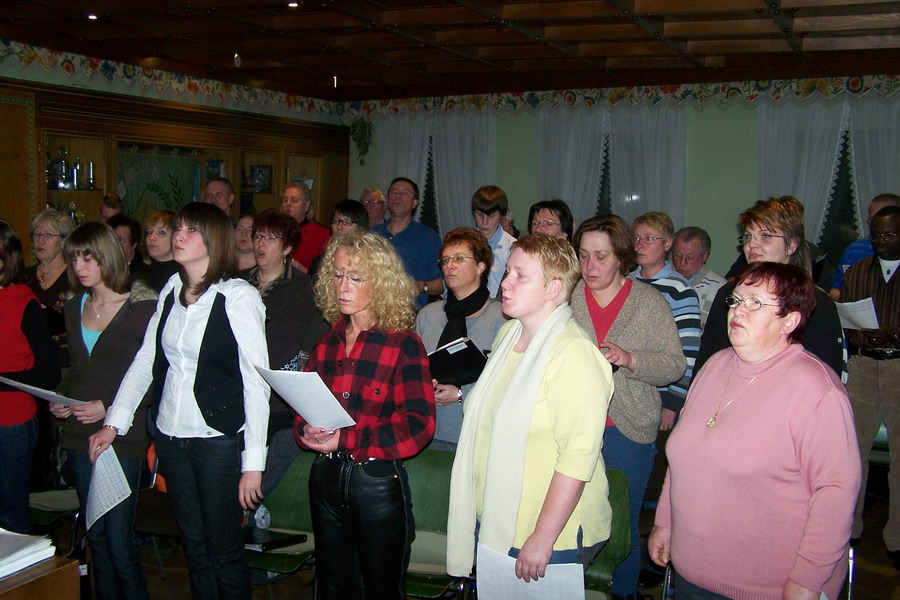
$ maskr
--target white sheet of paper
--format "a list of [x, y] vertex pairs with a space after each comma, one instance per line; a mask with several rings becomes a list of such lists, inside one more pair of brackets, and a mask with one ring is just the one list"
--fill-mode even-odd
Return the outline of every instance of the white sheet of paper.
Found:
[[872, 298], [870, 297], [865, 299], [853, 302], [835, 303], [837, 308], [841, 323], [842, 328], [858, 330], [861, 329], [878, 329], [879, 325]]
[[131, 495], [131, 489], [112, 445], [105, 451], [99, 455], [93, 467], [86, 511], [86, 528], [90, 529], [94, 522]]
[[32, 395], [36, 397], [53, 403], [74, 405], [85, 404], [87, 403], [57, 394], [52, 391], [39, 388], [22, 383], [0, 376], [0, 381]]
[[582, 566], [577, 564], [551, 564], [546, 567], [546, 575], [541, 579], [527, 583], [515, 576], [515, 559], [478, 543], [477, 552], [477, 579], [478, 595], [480, 600], [529, 600], [548, 599], [585, 600], [584, 575]]
[[354, 425], [355, 421], [351, 418], [324, 383], [319, 375], [314, 372], [276, 371], [257, 366], [256, 368], [273, 389], [310, 425], [327, 429], [337, 429]]

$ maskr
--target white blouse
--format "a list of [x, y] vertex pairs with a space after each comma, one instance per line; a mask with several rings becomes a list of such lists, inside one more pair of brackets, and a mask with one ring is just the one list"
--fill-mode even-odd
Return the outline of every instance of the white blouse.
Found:
[[158, 430], [166, 435], [182, 438], [206, 438], [224, 435], [206, 424], [193, 393], [201, 344], [216, 293], [221, 292], [226, 298], [225, 309], [238, 347], [239, 363], [243, 382], [245, 422], [241, 429], [244, 433], [243, 471], [262, 471], [265, 467], [270, 388], [254, 366], [267, 367], [269, 363], [265, 333], [265, 308], [256, 289], [243, 280], [235, 278], [215, 283], [192, 305], [185, 307], [179, 300], [183, 284], [178, 273], [169, 280], [160, 293], [156, 312], [150, 320], [142, 346], [125, 376], [105, 420], [105, 424], [114, 426], [124, 435], [132, 425], [135, 411], [152, 383], [157, 330], [164, 303], [170, 292], [174, 292], [175, 299], [167, 319], [162, 337], [162, 346], [169, 364], [156, 423]]

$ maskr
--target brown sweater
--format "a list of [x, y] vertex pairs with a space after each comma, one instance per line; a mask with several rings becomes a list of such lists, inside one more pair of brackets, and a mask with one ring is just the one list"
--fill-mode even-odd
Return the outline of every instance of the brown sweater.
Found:
[[[88, 401], [101, 400], [108, 409], [114, 399], [123, 378], [142, 344], [147, 325], [156, 308], [156, 297], [153, 291], [136, 284], [130, 296], [98, 339], [89, 355], [81, 332], [81, 307], [83, 293], [71, 298], [65, 305], [66, 328], [69, 340], [69, 350], [72, 364], [56, 391], [61, 394], [79, 400]], [[114, 443], [119, 458], [143, 459], [149, 442], [146, 424], [146, 398], [135, 415], [135, 422], [127, 435], [118, 437]], [[103, 419], [91, 424], [82, 424], [73, 415], [62, 422], [61, 447], [68, 449], [86, 451], [88, 438], [102, 427]]]

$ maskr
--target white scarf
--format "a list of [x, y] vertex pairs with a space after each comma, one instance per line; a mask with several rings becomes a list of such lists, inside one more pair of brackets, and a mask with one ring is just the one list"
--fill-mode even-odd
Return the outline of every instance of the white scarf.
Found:
[[[555, 309], [541, 326], [529, 344], [497, 408], [489, 442], [482, 515], [480, 520], [479, 543], [506, 554], [514, 543], [517, 516], [521, 495], [526, 444], [536, 398], [556, 339], [565, 329], [571, 318], [572, 309], [565, 303]], [[474, 462], [476, 438], [487, 396], [494, 389], [497, 378], [504, 368], [522, 332], [521, 322], [514, 320], [496, 346], [475, 386], [467, 396], [462, 427], [452, 472], [447, 541], [447, 572], [454, 576], [469, 576], [474, 561], [476, 516], [475, 511], [475, 481]]]

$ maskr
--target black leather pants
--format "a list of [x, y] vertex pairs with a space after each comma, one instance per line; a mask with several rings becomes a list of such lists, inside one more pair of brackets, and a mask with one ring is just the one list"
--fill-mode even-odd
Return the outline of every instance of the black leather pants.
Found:
[[407, 474], [401, 461], [376, 461], [360, 464], [345, 459], [329, 458], [323, 455], [317, 458], [311, 470], [309, 488], [315, 539], [317, 588], [319, 600], [352, 600], [364, 597], [360, 583], [364, 583], [366, 600], [404, 599], [405, 575], [409, 563], [410, 549], [415, 533]]

